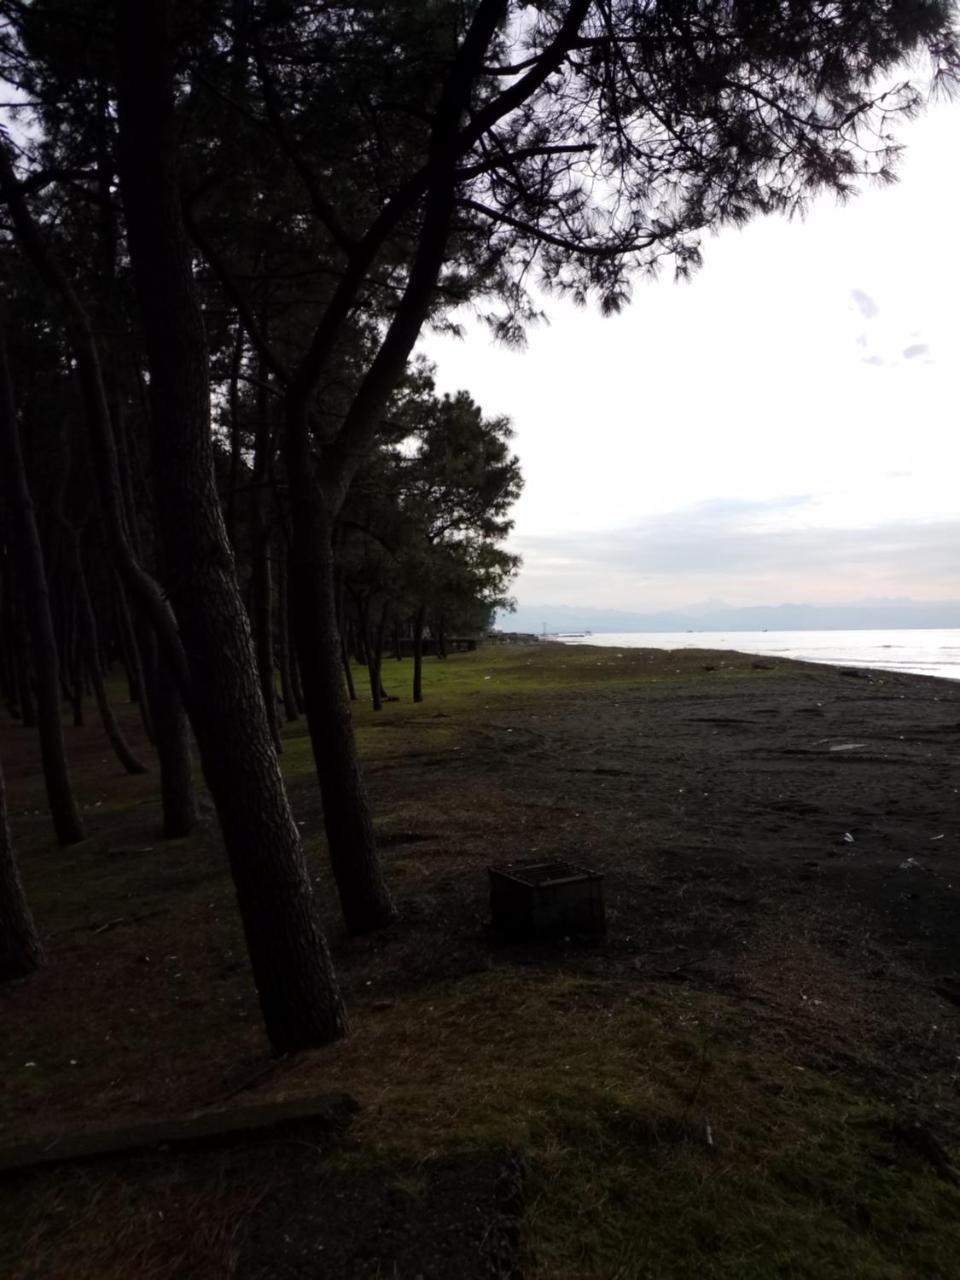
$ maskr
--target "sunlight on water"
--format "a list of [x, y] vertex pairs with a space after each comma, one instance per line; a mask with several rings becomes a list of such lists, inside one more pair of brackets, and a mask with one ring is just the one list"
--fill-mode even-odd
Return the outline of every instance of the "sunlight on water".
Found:
[[672, 650], [686, 648], [739, 651], [760, 656], [773, 656], [844, 666], [863, 667], [928, 675], [960, 680], [960, 629], [901, 630], [799, 631], [714, 631], [647, 633], [640, 632], [600, 633], [565, 642], [607, 646], [652, 648]]

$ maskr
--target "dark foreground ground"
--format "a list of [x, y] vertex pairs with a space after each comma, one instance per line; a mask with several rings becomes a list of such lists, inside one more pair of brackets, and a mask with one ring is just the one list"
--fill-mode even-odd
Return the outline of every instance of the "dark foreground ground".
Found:
[[[156, 838], [155, 778], [119, 778], [94, 729], [67, 731], [93, 834], [76, 851], [51, 847], [28, 734], [6, 723], [0, 733], [25, 873], [49, 955], [45, 972], [0, 991], [0, 1145], [212, 1109], [346, 1091], [359, 1109], [337, 1125], [217, 1146], [57, 1165], [0, 1178], [0, 1275], [20, 1277], [420, 1277], [526, 1276], [538, 1280], [616, 1280], [621, 1277], [960, 1277], [960, 1194], [952, 1159], [960, 1150], [960, 808], [960, 684], [718, 654], [534, 647], [465, 655], [431, 665], [425, 704], [408, 703], [409, 663], [388, 667], [386, 681], [402, 700], [356, 714], [381, 841], [404, 922], [372, 940], [342, 937], [323, 863], [320, 816], [302, 726], [292, 725], [284, 756], [353, 1020], [351, 1039], [331, 1049], [276, 1063], [266, 1053], [213, 825], [194, 840], [166, 845]], [[607, 940], [508, 947], [489, 933], [485, 869], [491, 861], [569, 857], [606, 873]]]

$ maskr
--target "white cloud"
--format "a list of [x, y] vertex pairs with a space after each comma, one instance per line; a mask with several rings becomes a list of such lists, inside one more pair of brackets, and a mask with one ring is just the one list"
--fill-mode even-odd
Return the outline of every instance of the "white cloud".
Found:
[[[698, 537], [683, 544], [683, 562], [655, 579], [666, 604], [719, 595], [745, 602], [803, 597], [815, 601], [876, 594], [938, 598], [960, 595], [949, 539], [957, 534], [960, 433], [955, 426], [960, 380], [955, 301], [960, 292], [960, 250], [952, 213], [960, 204], [960, 168], [945, 162], [960, 135], [960, 104], [945, 104], [904, 130], [908, 148], [899, 186], [871, 190], [843, 208], [822, 201], [803, 222], [768, 219], [706, 241], [704, 268], [688, 286], [665, 279], [637, 286], [632, 308], [611, 320], [547, 299], [552, 324], [533, 330], [526, 352], [497, 348], [479, 328], [463, 342], [434, 337], [424, 347], [438, 364], [440, 389], [469, 388], [487, 412], [511, 415], [527, 487], [517, 509], [516, 547], [529, 556], [517, 596], [637, 608], [638, 575], [652, 576], [624, 552], [640, 529], [680, 556], [679, 530], [693, 530], [691, 513], [726, 511], [721, 539], [702, 520]], [[753, 533], [760, 526], [772, 537], [762, 563]], [[545, 595], [538, 588], [545, 574], [558, 588]], [[804, 503], [782, 504], [784, 494], [805, 494]], [[576, 545], [591, 547], [590, 559], [572, 553]]]
[[855, 288], [851, 290], [851, 297], [856, 305], [861, 315], [866, 319], [874, 319], [879, 313], [879, 309], [873, 299], [865, 291]]

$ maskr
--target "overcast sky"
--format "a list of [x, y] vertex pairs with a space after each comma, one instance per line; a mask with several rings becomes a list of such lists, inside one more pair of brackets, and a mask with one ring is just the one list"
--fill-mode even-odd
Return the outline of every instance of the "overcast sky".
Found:
[[717, 598], [732, 604], [851, 601], [866, 598], [960, 599], [960, 240], [960, 104], [941, 104], [901, 131], [909, 145], [897, 187], [869, 190], [844, 207], [822, 200], [802, 223], [769, 218], [706, 240], [704, 267], [690, 284], [637, 282], [632, 307], [612, 320], [550, 299], [551, 324], [532, 330], [525, 352], [494, 346], [485, 330], [470, 326], [466, 340], [430, 337], [422, 348], [437, 365], [439, 390], [468, 389], [488, 414], [507, 413], [513, 420], [526, 488], [517, 508], [513, 545], [526, 562], [514, 591], [521, 605], [566, 604], [647, 611]]

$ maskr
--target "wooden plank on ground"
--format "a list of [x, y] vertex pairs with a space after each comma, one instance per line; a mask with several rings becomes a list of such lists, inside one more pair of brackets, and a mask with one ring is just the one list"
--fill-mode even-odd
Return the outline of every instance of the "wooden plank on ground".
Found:
[[119, 1127], [113, 1129], [62, 1134], [15, 1146], [0, 1148], [0, 1176], [44, 1165], [130, 1154], [167, 1147], [206, 1146], [220, 1143], [274, 1137], [293, 1132], [316, 1136], [345, 1129], [359, 1106], [349, 1094], [332, 1093], [320, 1096], [195, 1113], [184, 1118]]

